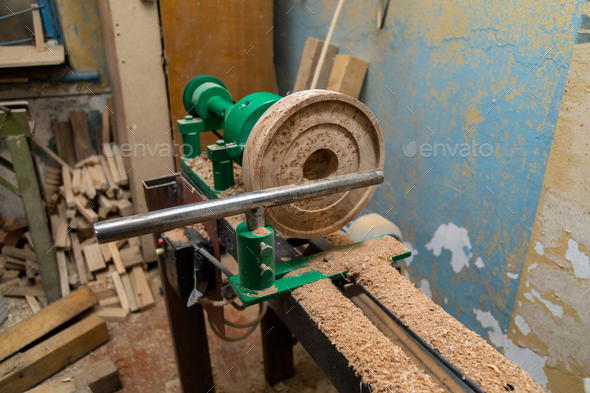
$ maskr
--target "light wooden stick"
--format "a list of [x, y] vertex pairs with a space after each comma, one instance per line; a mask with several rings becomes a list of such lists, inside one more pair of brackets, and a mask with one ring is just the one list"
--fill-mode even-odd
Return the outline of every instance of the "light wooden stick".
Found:
[[343, 5], [345, 0], [339, 0], [337, 7], [331, 22], [330, 28], [323, 46], [315, 71], [313, 79], [311, 84], [310, 89], [315, 89], [317, 85], [322, 67], [327, 53], [328, 48], [330, 44], [331, 38], [336, 27], [336, 24]]

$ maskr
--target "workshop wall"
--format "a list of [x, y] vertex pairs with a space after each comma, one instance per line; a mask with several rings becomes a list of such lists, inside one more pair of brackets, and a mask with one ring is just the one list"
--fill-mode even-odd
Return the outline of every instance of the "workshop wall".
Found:
[[545, 362], [545, 372], [549, 381], [547, 387], [553, 392], [574, 392], [583, 391], [582, 378], [590, 378], [590, 348], [587, 341], [590, 336], [590, 178], [587, 173], [590, 166], [590, 124], [588, 117], [590, 110], [590, 17], [590, 3], [586, 2], [571, 62], [564, 94], [545, 174], [541, 196], [529, 245], [508, 337], [542, 355]]
[[[528, 372], [543, 385], [555, 389], [554, 375], [545, 369], [545, 345], [525, 347], [507, 336], [542, 188], [543, 181], [580, 17], [582, 1], [505, 1], [461, 0], [453, 2], [442, 0], [408, 2], [391, 0], [383, 30], [375, 28], [379, 2], [346, 1], [331, 43], [341, 46], [339, 53], [351, 54], [369, 62], [369, 69], [360, 98], [376, 115], [382, 127], [386, 142], [385, 183], [380, 186], [368, 208], [389, 218], [401, 228], [406, 243], [414, 252], [405, 265], [408, 277], [428, 295], [467, 326], [480, 334]], [[275, 60], [280, 91], [284, 95], [293, 88], [301, 55], [308, 36], [324, 40], [337, 2], [324, 0], [320, 2], [275, 1]]]
[[[61, 23], [63, 39], [67, 52], [68, 66], [71, 71], [67, 71], [67, 79], [63, 79], [62, 74], [47, 67], [29, 67], [17, 69], [0, 69], [0, 101], [17, 100], [28, 100], [31, 118], [36, 121], [35, 135], [55, 151], [55, 143], [51, 127], [54, 122], [69, 120], [69, 110], [83, 110], [87, 112], [91, 136], [96, 126], [100, 126], [102, 121], [100, 114], [110, 92], [110, 84], [107, 71], [96, 0], [69, 1], [65, 0], [55, 0], [56, 7]], [[14, 217], [25, 219], [20, 198], [0, 186], [0, 212], [5, 217]], [[43, 176], [45, 165], [56, 166], [55, 162], [39, 149], [34, 150], [40, 158], [41, 172]], [[31, 3], [18, 0], [11, 0], [11, 10], [26, 9]], [[0, 140], [0, 155], [6, 158], [10, 157], [5, 141]], [[16, 183], [14, 175], [0, 166], [0, 175]], [[12, 39], [20, 38], [11, 36]], [[2, 10], [0, 15], [6, 12]]]

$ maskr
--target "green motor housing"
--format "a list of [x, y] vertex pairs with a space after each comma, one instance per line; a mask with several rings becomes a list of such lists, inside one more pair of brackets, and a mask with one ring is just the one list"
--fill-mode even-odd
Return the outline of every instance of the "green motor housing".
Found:
[[187, 158], [193, 158], [200, 155], [201, 151], [199, 136], [200, 132], [219, 130], [224, 130], [224, 144], [230, 159], [240, 165], [242, 164], [243, 152], [252, 128], [265, 111], [282, 98], [278, 95], [266, 92], [261, 92], [250, 94], [234, 104], [231, 95], [223, 83], [217, 78], [207, 75], [203, 75], [195, 78], [188, 83], [183, 94], [183, 102], [188, 114], [184, 119], [177, 121], [178, 128], [183, 137], [183, 143], [191, 146], [193, 153]]

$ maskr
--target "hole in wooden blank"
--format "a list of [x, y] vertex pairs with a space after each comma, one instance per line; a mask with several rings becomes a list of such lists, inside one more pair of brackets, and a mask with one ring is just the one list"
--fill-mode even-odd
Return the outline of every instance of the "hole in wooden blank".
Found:
[[338, 170], [338, 159], [335, 153], [327, 149], [318, 149], [308, 157], [303, 166], [303, 174], [306, 179], [313, 180], [327, 178]]

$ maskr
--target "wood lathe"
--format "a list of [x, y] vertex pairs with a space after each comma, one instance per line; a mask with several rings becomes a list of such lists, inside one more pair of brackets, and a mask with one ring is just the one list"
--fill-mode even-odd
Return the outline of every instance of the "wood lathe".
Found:
[[[293, 335], [305, 348], [340, 392], [377, 391], [437, 391], [441, 389], [378, 331], [346, 297], [335, 288], [352, 283], [369, 297], [454, 376], [464, 391], [487, 392], [514, 391], [541, 392], [541, 388], [524, 372], [427, 298], [392, 267], [393, 262], [410, 256], [410, 251], [390, 235], [351, 244], [335, 244], [328, 239], [360, 214], [382, 181], [385, 150], [380, 126], [372, 112], [361, 102], [346, 95], [323, 90], [308, 90], [282, 97], [269, 93], [254, 93], [235, 103], [222, 82], [210, 76], [199, 76], [188, 84], [183, 95], [187, 116], [177, 123], [183, 139], [182, 173], [143, 182], [150, 212], [94, 224], [96, 236], [103, 243], [154, 232], [160, 246], [160, 267], [181, 381], [185, 392], [214, 392], [203, 309], [207, 312], [212, 331], [226, 340], [244, 339], [261, 323], [266, 379], [272, 385], [294, 374], [292, 347]], [[259, 318], [242, 326], [225, 320], [223, 306], [231, 304], [238, 308], [259, 304]], [[200, 133], [223, 131], [223, 138], [206, 148], [208, 160], [195, 171], [194, 161], [201, 159]], [[233, 274], [220, 260], [225, 251], [238, 262], [239, 274]], [[242, 337], [225, 337], [225, 324], [248, 329]], [[244, 183], [240, 189], [239, 173]]]

